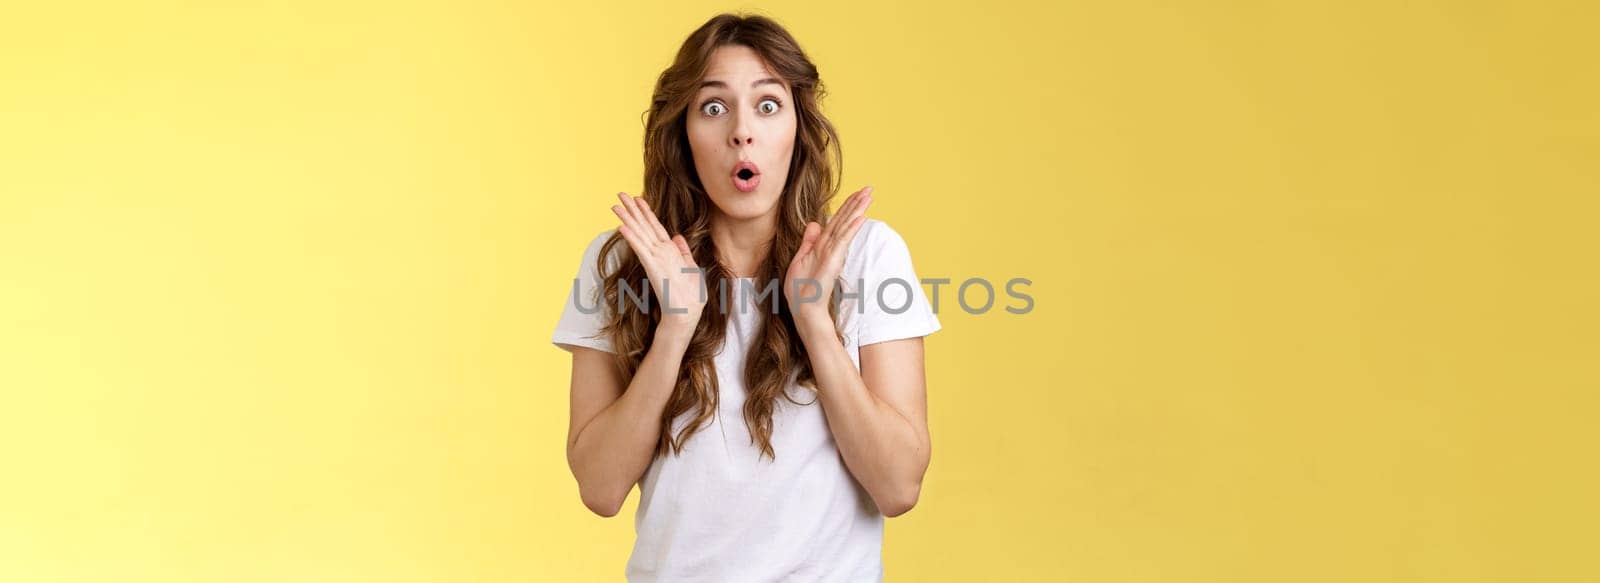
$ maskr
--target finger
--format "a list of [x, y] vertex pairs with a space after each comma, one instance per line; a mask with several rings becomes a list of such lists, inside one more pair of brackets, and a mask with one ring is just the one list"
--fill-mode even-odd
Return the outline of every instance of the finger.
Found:
[[821, 225], [821, 232], [824, 236], [833, 225], [836, 217], [850, 206], [854, 201], [859, 192], [853, 193], [841, 204], [839, 209], [834, 213], [825, 217]]
[[[624, 205], [613, 205], [611, 208], [621, 221], [623, 226], [627, 226], [637, 235], [642, 233], [640, 226]], [[622, 198], [626, 198], [625, 195], [618, 195]]]
[[619, 198], [623, 203], [623, 205], [633, 222], [630, 226], [633, 228], [643, 241], [652, 243], [658, 240], [653, 230], [648, 225], [646, 220], [639, 208], [636, 200], [625, 193], [619, 193]]
[[851, 210], [849, 215], [845, 215], [842, 220], [844, 226], [837, 230], [834, 235], [834, 243], [844, 242], [848, 242], [847, 235], [851, 228], [859, 228], [858, 223], [864, 219], [866, 210], [870, 205], [872, 201], [870, 186], [859, 199], [856, 204]]
[[797, 260], [807, 254], [812, 248], [818, 239], [821, 228], [816, 222], [808, 222], [803, 233], [802, 245], [797, 250], [794, 257]]
[[645, 240], [640, 236], [638, 228], [634, 225], [633, 220], [621, 206], [613, 206], [612, 210], [624, 222], [617, 230], [621, 233], [633, 251], [635, 256], [640, 258], [641, 262], [648, 264], [649, 248]]
[[830, 218], [830, 219], [841, 216], [848, 211], [857, 202], [864, 191], [864, 189], [853, 192], [839, 207], [839, 208]]
[[864, 224], [867, 217], [863, 214], [857, 216], [857, 218], [851, 222], [850, 226], [838, 243], [839, 248], [847, 249], [860, 229]]
[[656, 234], [660, 240], [668, 240], [672, 238], [662, 224], [644, 197], [638, 197], [637, 200], [639, 207], [645, 216], [648, 224]]
[[639, 259], [640, 263], [646, 267], [648, 273], [650, 265], [648, 254], [641, 251], [644, 244], [633, 230], [624, 224], [623, 226], [618, 227], [618, 231], [624, 238], [635, 257]]
[[834, 231], [836, 232], [848, 224], [850, 215], [853, 211], [861, 205], [864, 199], [871, 195], [870, 194], [872, 187], [868, 186], [861, 189], [854, 193], [839, 210], [834, 216], [838, 223], [835, 227]]
[[824, 253], [831, 254], [839, 238], [848, 228], [850, 224], [863, 208], [863, 203], [870, 200], [870, 186], [859, 192], [846, 207], [841, 208], [832, 218], [833, 226], [819, 243], [819, 247], [823, 248]]
[[820, 237], [825, 240], [829, 238], [831, 234], [838, 224], [839, 220], [852, 206], [859, 198], [862, 191], [858, 190], [849, 197], [841, 206], [838, 211], [826, 218], [826, 224], [822, 226]]

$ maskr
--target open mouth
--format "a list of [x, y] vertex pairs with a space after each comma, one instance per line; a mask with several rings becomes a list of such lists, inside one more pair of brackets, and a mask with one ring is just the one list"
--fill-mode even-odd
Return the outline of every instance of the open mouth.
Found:
[[735, 167], [732, 173], [732, 180], [737, 190], [747, 193], [753, 191], [759, 186], [760, 180], [760, 172], [759, 167], [752, 162], [748, 161], [740, 161]]

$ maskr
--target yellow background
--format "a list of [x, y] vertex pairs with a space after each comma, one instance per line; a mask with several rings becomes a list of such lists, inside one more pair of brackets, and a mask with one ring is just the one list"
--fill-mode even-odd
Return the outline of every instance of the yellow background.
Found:
[[[843, 132], [846, 186], [875, 185], [874, 214], [905, 235], [923, 277], [1032, 278], [1033, 313], [965, 315], [943, 298], [943, 329], [928, 342], [934, 459], [918, 508], [887, 523], [885, 558], [889, 581], [1596, 581], [1596, 431], [1600, 138], [1593, 3], [1415, 2], [892, 4], [805, 1], [762, 4], [810, 50], [832, 92], [825, 108]], [[653, 82], [686, 34], [717, 11], [756, 5], [319, 2], [11, 2], [0, 26], [0, 581], [618, 581], [630, 548], [636, 493], [616, 519], [586, 512], [563, 460], [569, 357], [547, 343], [585, 242], [613, 224], [612, 194], [639, 189], [641, 115]]]

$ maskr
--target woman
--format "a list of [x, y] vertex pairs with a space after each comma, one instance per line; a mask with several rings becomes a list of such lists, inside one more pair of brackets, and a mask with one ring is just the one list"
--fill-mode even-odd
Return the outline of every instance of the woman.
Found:
[[690, 35], [656, 85], [646, 125], [644, 197], [621, 195], [613, 211], [622, 223], [591, 241], [552, 341], [573, 354], [568, 460], [586, 507], [603, 516], [615, 516], [636, 482], [641, 493], [635, 524], [637, 539], [625, 571], [630, 581], [880, 581], [883, 520], [913, 508], [930, 458], [922, 337], [941, 328], [919, 284], [904, 240], [887, 225], [863, 215], [873, 199], [870, 186], [851, 195], [831, 218], [823, 215], [837, 187], [838, 139], [818, 105], [823, 91], [817, 70], [786, 30], [766, 17], [719, 15]]

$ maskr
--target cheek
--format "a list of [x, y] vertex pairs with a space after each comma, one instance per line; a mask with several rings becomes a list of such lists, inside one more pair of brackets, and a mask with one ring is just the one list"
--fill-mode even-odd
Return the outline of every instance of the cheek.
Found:
[[[720, 147], [720, 141], [716, 136], [715, 127], [708, 124], [691, 121], [687, 124], [686, 131], [692, 154], [711, 155]], [[697, 161], [703, 156], [696, 156]]]
[[792, 113], [781, 121], [776, 132], [776, 137], [773, 141], [777, 146], [777, 152], [783, 163], [787, 164], [794, 149], [797, 133], [797, 120]]
[[792, 110], [784, 118], [784, 126], [782, 131], [788, 139], [787, 141], [792, 143], [797, 131], [798, 122], [795, 114]]

